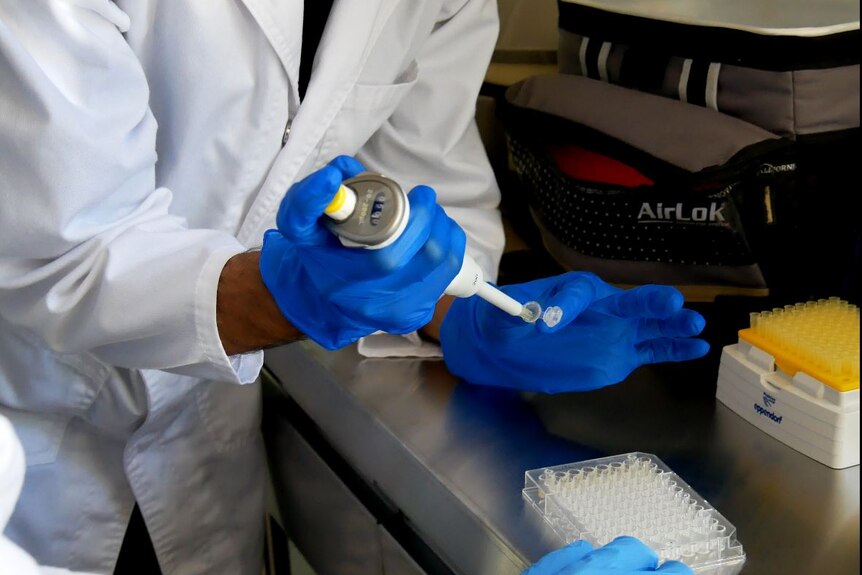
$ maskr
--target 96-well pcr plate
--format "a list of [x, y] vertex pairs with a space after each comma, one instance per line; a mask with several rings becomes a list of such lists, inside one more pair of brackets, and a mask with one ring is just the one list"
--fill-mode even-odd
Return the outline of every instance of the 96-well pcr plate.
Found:
[[741, 569], [745, 560], [743, 549], [736, 537], [736, 529], [716, 510], [658, 458], [650, 454], [636, 452], [615, 456], [527, 471], [523, 495], [543, 517], [565, 544], [582, 538], [596, 546], [603, 545], [621, 535], [635, 536], [656, 551], [661, 561], [678, 560], [690, 566], [699, 575], [736, 575]]

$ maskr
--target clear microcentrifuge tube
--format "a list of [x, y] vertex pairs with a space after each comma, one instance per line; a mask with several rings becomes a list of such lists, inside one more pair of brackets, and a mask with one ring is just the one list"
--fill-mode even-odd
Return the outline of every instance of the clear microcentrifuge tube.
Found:
[[546, 309], [542, 315], [542, 319], [545, 324], [550, 328], [552, 328], [559, 324], [562, 318], [563, 314], [563, 310], [558, 306], [551, 306]]

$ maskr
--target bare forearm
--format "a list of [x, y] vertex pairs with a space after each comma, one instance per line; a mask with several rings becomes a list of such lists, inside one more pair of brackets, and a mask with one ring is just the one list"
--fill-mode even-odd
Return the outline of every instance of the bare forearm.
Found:
[[420, 330], [423, 336], [436, 342], [440, 341], [440, 332], [444, 317], [455, 299], [453, 296], [445, 295], [438, 301], [432, 320]]
[[269, 291], [264, 284], [259, 271], [260, 252], [248, 252], [234, 256], [229, 260], [223, 269], [219, 281], [217, 299], [217, 323], [220, 337], [225, 350], [228, 355], [253, 351], [296, 341], [304, 337], [281, 313]]

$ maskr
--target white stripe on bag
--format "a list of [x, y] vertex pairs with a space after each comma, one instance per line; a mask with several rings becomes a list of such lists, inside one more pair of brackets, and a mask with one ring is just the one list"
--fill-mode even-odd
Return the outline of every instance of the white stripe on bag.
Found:
[[598, 66], [599, 76], [601, 80], [607, 82], [608, 80], [608, 75], [607, 64], [608, 58], [612, 45], [610, 42], [603, 42], [598, 55]]
[[718, 111], [717, 98], [718, 82], [721, 64], [719, 63], [710, 63], [707, 74], [706, 85], [705, 100], [706, 106], [714, 110]]
[[687, 87], [692, 61], [691, 59], [685, 59], [683, 62], [682, 69], [678, 85], [678, 92], [680, 101], [687, 102]]
[[581, 70], [581, 74], [584, 76], [588, 76], [586, 61], [586, 53], [589, 41], [589, 38], [584, 36], [582, 39], [579, 51], [579, 58]]

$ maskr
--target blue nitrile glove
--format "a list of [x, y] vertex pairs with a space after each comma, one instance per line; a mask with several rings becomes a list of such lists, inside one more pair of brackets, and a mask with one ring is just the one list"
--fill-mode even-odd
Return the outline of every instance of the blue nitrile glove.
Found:
[[405, 231], [394, 243], [377, 250], [345, 247], [320, 221], [326, 207], [333, 198], [341, 182], [364, 171], [364, 167], [351, 157], [340, 156], [325, 167], [292, 186], [281, 203], [277, 217], [277, 230], [266, 231], [260, 258], [260, 269], [263, 280], [285, 317], [296, 327], [316, 342], [329, 349], [336, 349], [379, 330], [399, 334], [415, 331], [430, 321], [437, 301], [461, 267], [466, 243], [465, 234], [437, 203], [435, 191], [425, 186], [418, 186], [409, 193], [410, 215]]
[[702, 332], [705, 322], [700, 314], [683, 308], [684, 298], [677, 289], [667, 286], [648, 285], [624, 291], [610, 285], [591, 273], [573, 272], [500, 289], [523, 303], [534, 299], [544, 307], [559, 306], [563, 311], [562, 321], [551, 329], [541, 319], [533, 325], [506, 314], [477, 297], [455, 300], [444, 319], [440, 337], [445, 362], [450, 371], [471, 383], [502, 386], [548, 393], [590, 390], [620, 382], [639, 366], [652, 363], [693, 359], [705, 355], [710, 347], [704, 340], [690, 338]]
[[658, 557], [654, 551], [635, 538], [627, 536], [619, 537], [602, 547], [595, 549], [587, 541], [577, 541], [563, 548], [548, 554], [531, 567], [524, 571], [522, 575], [624, 575], [646, 573], [658, 573], [668, 575], [694, 575], [693, 569], [678, 561], [667, 561], [658, 567]]

